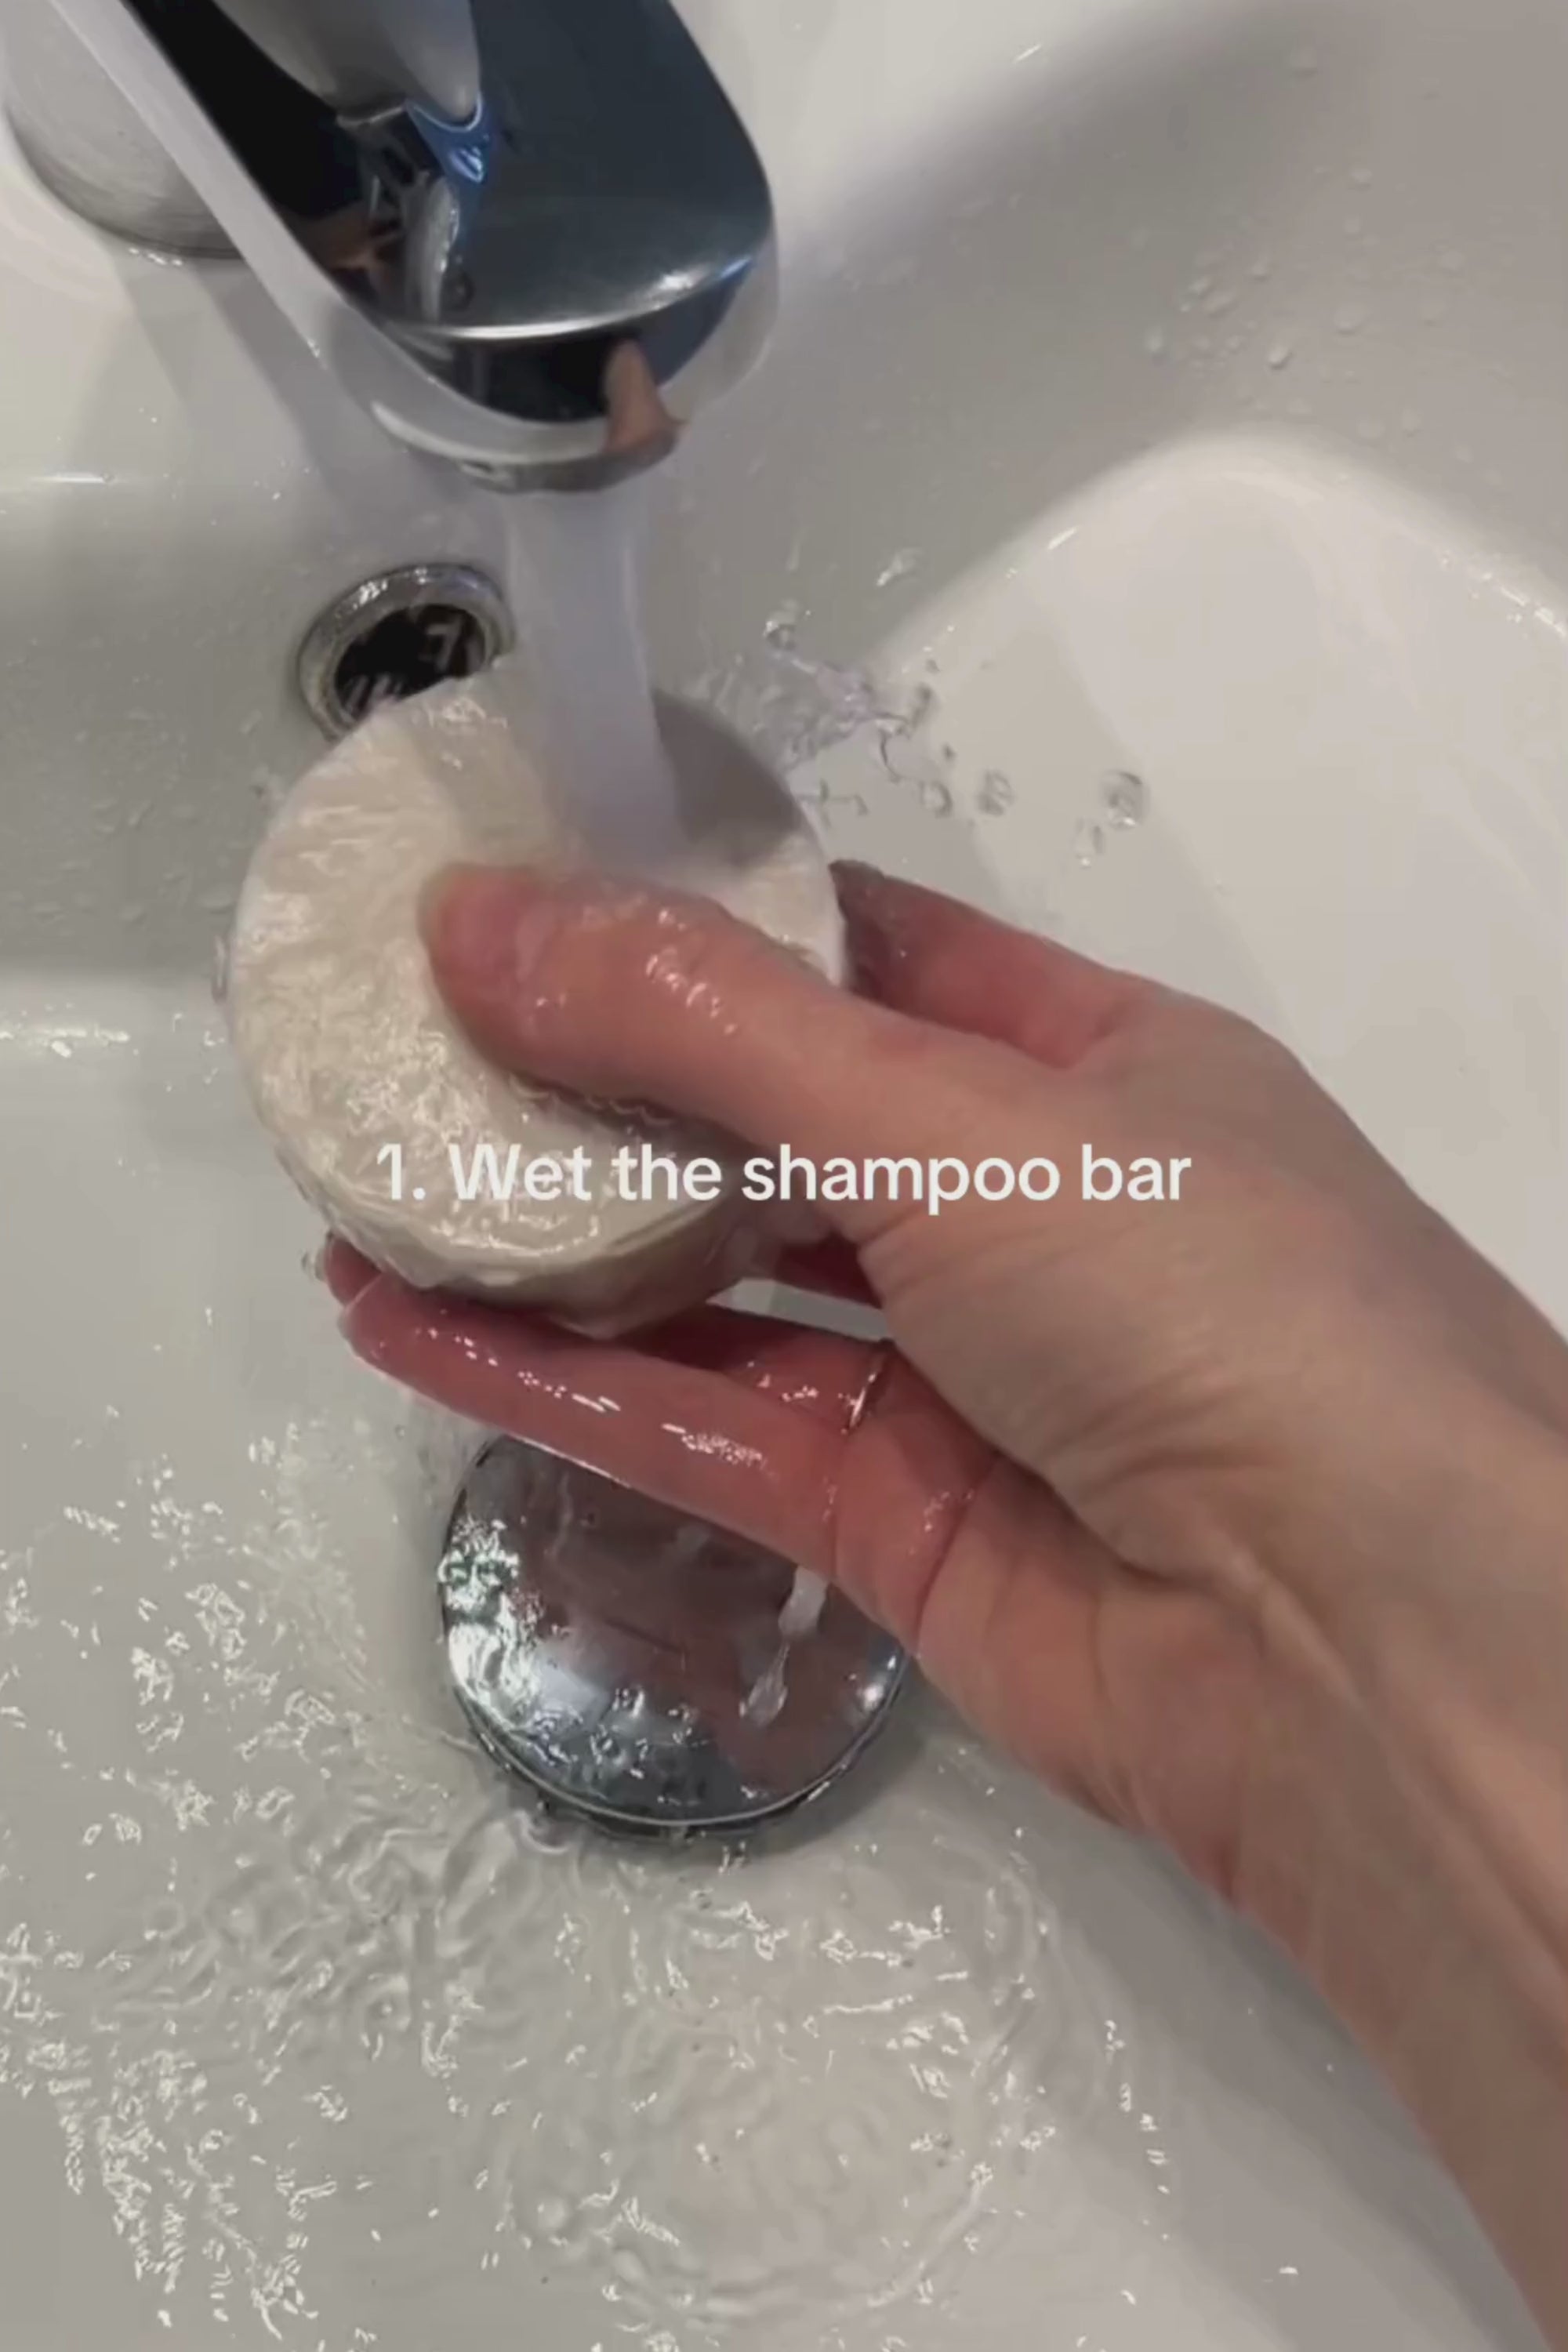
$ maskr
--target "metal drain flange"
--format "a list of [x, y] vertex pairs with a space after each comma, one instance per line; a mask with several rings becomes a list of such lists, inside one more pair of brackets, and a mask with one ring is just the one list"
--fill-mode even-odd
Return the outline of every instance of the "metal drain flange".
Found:
[[300, 691], [313, 717], [330, 740], [342, 740], [377, 708], [405, 699], [443, 682], [474, 677], [512, 648], [516, 637], [501, 591], [484, 573], [469, 566], [436, 562], [406, 566], [366, 579], [339, 599], [312, 625], [297, 658]]

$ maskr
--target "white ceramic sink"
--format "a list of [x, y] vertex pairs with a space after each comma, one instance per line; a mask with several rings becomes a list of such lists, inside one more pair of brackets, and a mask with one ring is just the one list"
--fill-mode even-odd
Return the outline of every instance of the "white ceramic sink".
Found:
[[[0, 182], [0, 1078], [6, 1120], [0, 1581], [0, 2089], [5, 2346], [416, 2351], [514, 2339], [546, 2352], [1306, 2351], [1339, 2343], [1433, 2352], [1529, 2347], [1531, 2328], [1455, 2198], [1348, 2048], [1274, 1963], [1151, 1858], [1070, 1818], [919, 1704], [838, 1809], [732, 1865], [622, 1852], [539, 1827], [467, 1741], [437, 1662], [429, 1563], [464, 1434], [421, 1417], [345, 1358], [304, 1261], [316, 1238], [240, 1104], [208, 990], [213, 951], [265, 803], [316, 745], [290, 683], [295, 644], [331, 597], [387, 562], [498, 559], [496, 512], [392, 448], [342, 404], [239, 271], [171, 268], [114, 249], [65, 216], [8, 161]], [[791, 281], [775, 352], [660, 484], [652, 619], [665, 677], [706, 686], [796, 750], [831, 840], [1244, 1006], [1290, 1039], [1415, 1180], [1561, 1319], [1568, 1320], [1563, 1187], [1568, 866], [1568, 15], [1547, 0], [796, 0], [773, 10], [689, 1], [776, 173]], [[927, 687], [935, 709], [889, 745], [831, 711], [908, 709]], [[1142, 780], [1144, 822], [1110, 822], [1109, 776]], [[793, 602], [805, 675], [763, 631]]]

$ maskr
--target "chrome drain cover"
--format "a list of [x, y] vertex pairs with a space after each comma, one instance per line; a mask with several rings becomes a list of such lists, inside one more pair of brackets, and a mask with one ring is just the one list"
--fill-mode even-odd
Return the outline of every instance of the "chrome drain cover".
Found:
[[407, 566], [367, 579], [342, 597], [312, 625], [297, 658], [299, 687], [307, 706], [329, 740], [340, 740], [384, 704], [405, 700], [444, 682], [474, 677], [512, 648], [516, 637], [506, 602], [496, 584], [477, 569], [445, 562]]
[[483, 1748], [553, 1806], [626, 1835], [687, 1837], [703, 1832], [736, 1834], [774, 1821], [826, 1792], [854, 1765], [887, 1721], [907, 1674], [905, 1654], [837, 1591], [786, 1633], [795, 1572], [785, 1561], [512, 1439], [497, 1438], [470, 1467], [453, 1515], [437, 1575], [448, 1665], [457, 1695]]

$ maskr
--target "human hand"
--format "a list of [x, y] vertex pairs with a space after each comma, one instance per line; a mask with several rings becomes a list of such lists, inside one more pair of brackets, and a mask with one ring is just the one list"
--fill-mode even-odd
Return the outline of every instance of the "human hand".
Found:
[[[624, 887], [489, 875], [453, 879], [431, 912], [432, 961], [451, 1007], [495, 1059], [599, 1097], [642, 1097], [808, 1159], [1055, 1158], [1070, 1174], [1058, 1201], [922, 1208], [864, 1201], [831, 1212], [897, 1352], [710, 1309], [634, 1348], [595, 1348], [527, 1319], [415, 1295], [340, 1255], [333, 1265], [351, 1343], [380, 1368], [471, 1417], [535, 1440], [826, 1572], [900, 1637], [967, 1717], [1068, 1792], [1171, 1848], [1291, 1948], [1394, 2070], [1462, 2173], [1485, 2089], [1443, 2088], [1392, 2040], [1451, 2047], [1457, 2001], [1495, 2078], [1541, 2071], [1540, 2024], [1562, 1996], [1568, 1811], [1561, 1725], [1568, 1604], [1557, 1556], [1568, 1445], [1568, 1352], [1545, 1323], [1411, 1193], [1282, 1049], [1231, 1016], [999, 927], [948, 901], [851, 869], [841, 882], [866, 1002], [841, 998], [787, 956], [709, 909]], [[1180, 1205], [1085, 1204], [1072, 1181], [1083, 1144], [1118, 1159], [1190, 1160]], [[1524, 2189], [1475, 2193], [1507, 2236]], [[1411, 1982], [1426, 1974], [1426, 2023], [1412, 2037]]]
[[[430, 929], [436, 970], [455, 1010], [496, 1059], [600, 1096], [639, 1095], [809, 1158], [1052, 1155], [1075, 1169], [1079, 1149], [1194, 1162], [1180, 1205], [1094, 1204], [966, 1202], [934, 1220], [914, 1206], [861, 1202], [834, 1212], [900, 1351], [885, 1371], [861, 1344], [714, 1310], [634, 1349], [593, 1349], [529, 1319], [448, 1305], [376, 1282], [349, 1309], [349, 1338], [389, 1371], [489, 1424], [533, 1438], [829, 1574], [913, 1649], [928, 1673], [983, 1729], [1112, 1816], [1155, 1829], [1211, 1884], [1237, 1885], [1237, 1745], [1276, 1654], [1307, 1664], [1328, 1644], [1363, 1654], [1425, 1573], [1429, 1537], [1468, 1503], [1471, 1442], [1568, 1428], [1568, 1351], [1524, 1302], [1414, 1197], [1286, 1053], [1243, 1022], [990, 922], [950, 902], [851, 868], [842, 886], [867, 1003], [844, 1000], [763, 940], [706, 909], [581, 884], [549, 898], [524, 879], [486, 875], [447, 892]], [[537, 935], [525, 970], [516, 931], [525, 913]]]

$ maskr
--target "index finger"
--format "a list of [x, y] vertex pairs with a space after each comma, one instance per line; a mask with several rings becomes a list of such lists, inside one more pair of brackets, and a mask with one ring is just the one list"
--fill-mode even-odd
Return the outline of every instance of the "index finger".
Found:
[[392, 1276], [360, 1282], [360, 1269], [340, 1256], [328, 1262], [333, 1286], [348, 1300], [341, 1329], [361, 1360], [462, 1417], [520, 1438], [829, 1578], [908, 1645], [926, 1590], [994, 1454], [900, 1358], [854, 1340], [710, 1310], [633, 1344], [611, 1346], [582, 1339], [527, 1316], [411, 1290]]

